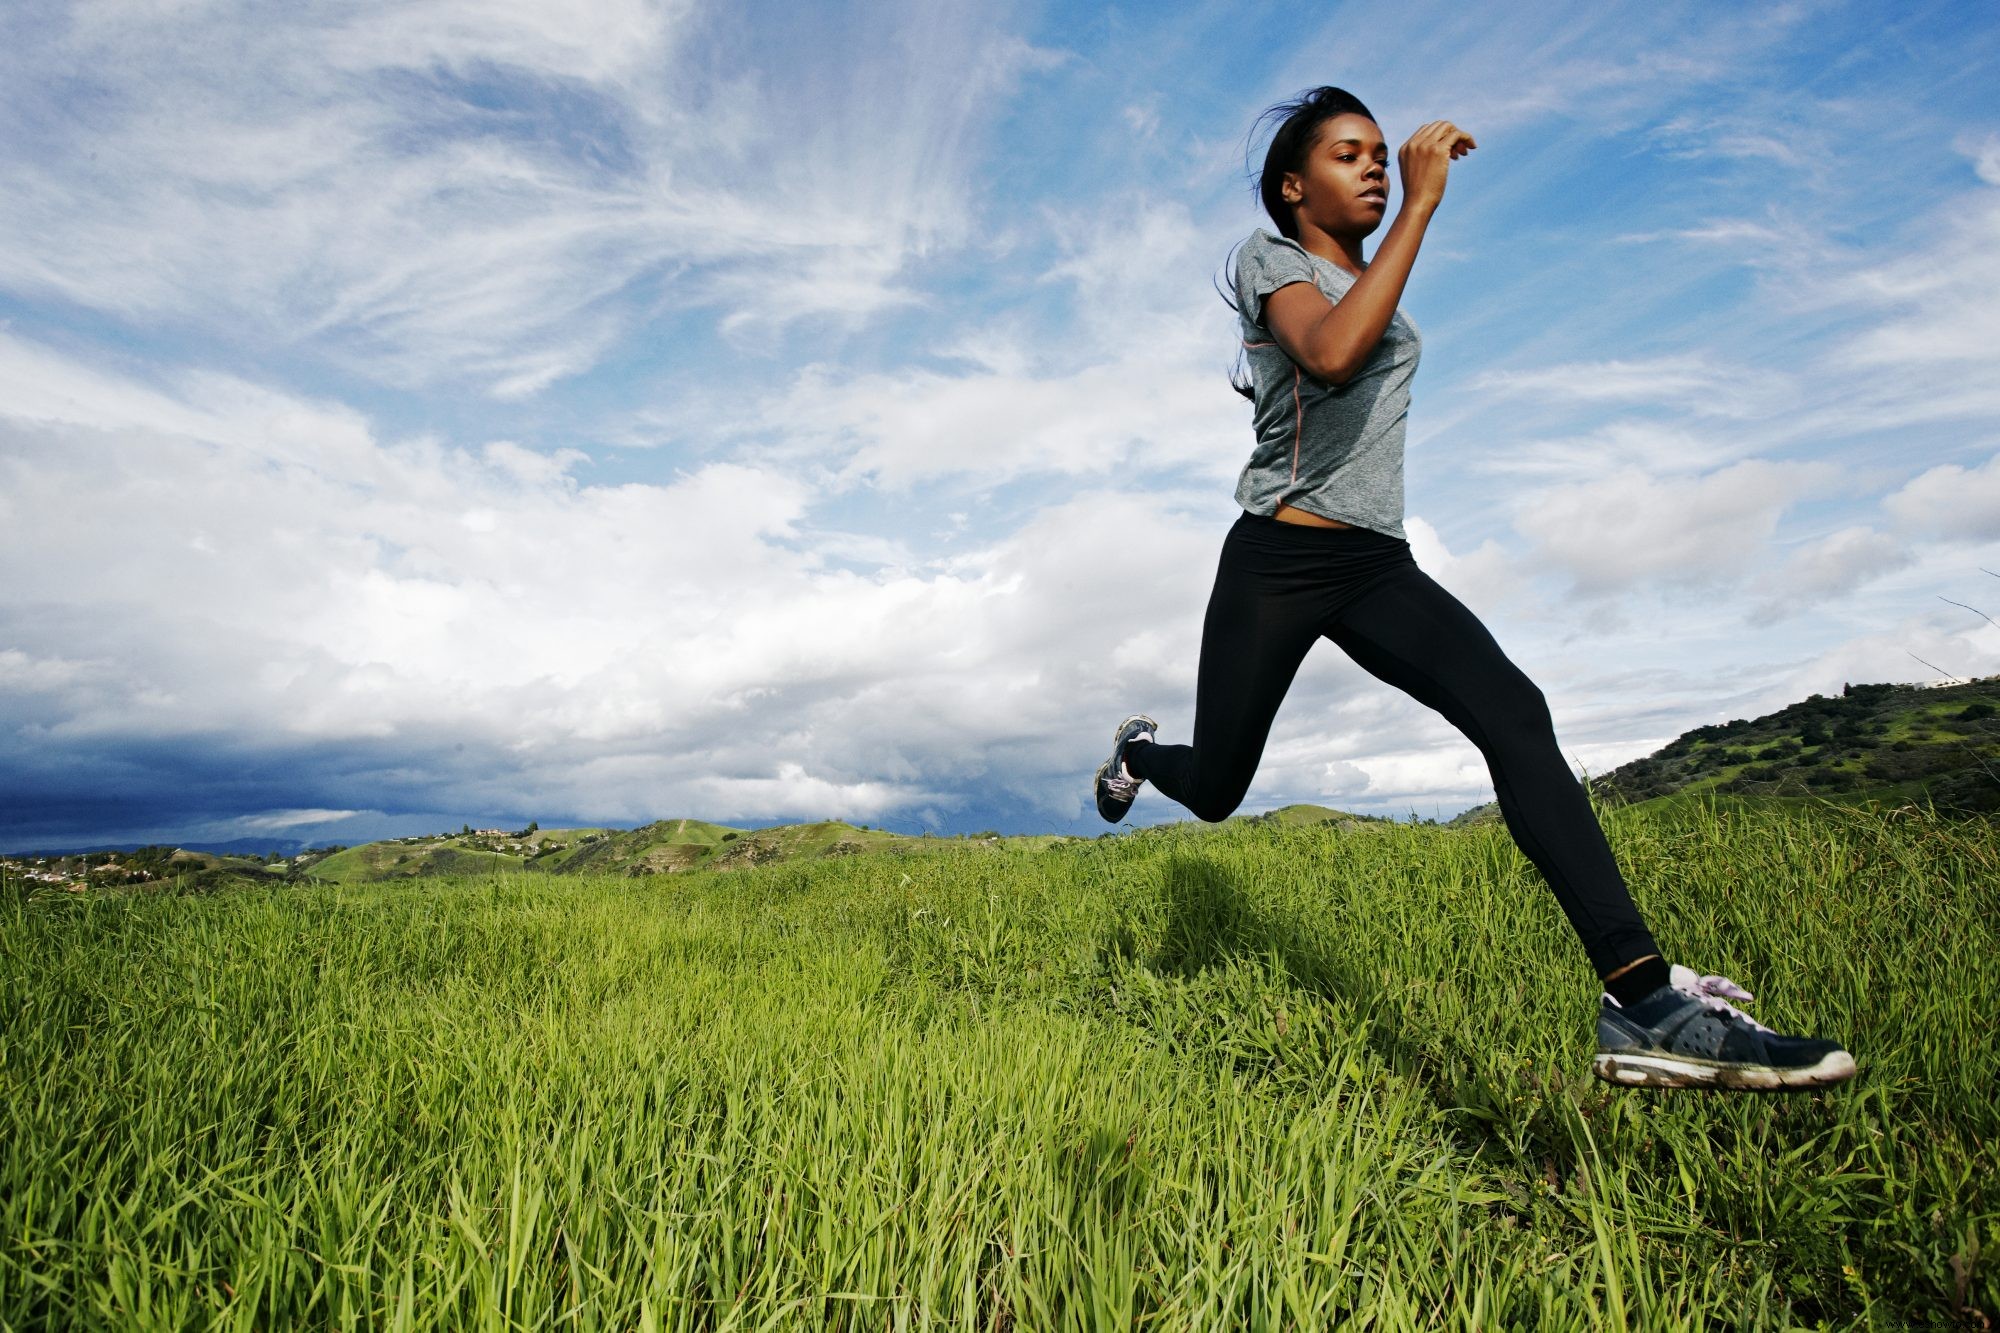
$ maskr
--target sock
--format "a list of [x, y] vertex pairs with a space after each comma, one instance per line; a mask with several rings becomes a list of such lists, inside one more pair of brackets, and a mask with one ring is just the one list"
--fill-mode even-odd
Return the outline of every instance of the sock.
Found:
[[1628, 1007], [1660, 987], [1669, 984], [1669, 965], [1663, 958], [1655, 957], [1641, 962], [1616, 978], [1602, 983], [1603, 990], [1611, 994], [1621, 1007]]
[[1122, 760], [1126, 773], [1134, 778], [1144, 778], [1141, 761], [1146, 749], [1152, 742], [1136, 740], [1127, 743], [1123, 751]]

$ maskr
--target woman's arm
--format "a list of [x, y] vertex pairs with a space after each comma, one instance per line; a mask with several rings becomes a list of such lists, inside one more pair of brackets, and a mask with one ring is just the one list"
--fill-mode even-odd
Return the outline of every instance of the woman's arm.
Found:
[[1265, 323], [1287, 355], [1312, 376], [1337, 384], [1345, 383], [1366, 362], [1393, 318], [1427, 227], [1442, 197], [1449, 162], [1469, 145], [1472, 138], [1446, 120], [1422, 126], [1399, 152], [1405, 202], [1367, 267], [1338, 303], [1329, 302], [1313, 283], [1292, 283], [1271, 292], [1264, 300]]

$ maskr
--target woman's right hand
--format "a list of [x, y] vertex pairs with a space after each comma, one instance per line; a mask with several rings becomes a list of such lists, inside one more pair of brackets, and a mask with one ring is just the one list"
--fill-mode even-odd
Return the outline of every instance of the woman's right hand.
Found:
[[1406, 208], [1412, 205], [1434, 209], [1443, 197], [1450, 161], [1472, 150], [1477, 145], [1472, 136], [1448, 121], [1440, 120], [1422, 125], [1399, 149], [1399, 164]]

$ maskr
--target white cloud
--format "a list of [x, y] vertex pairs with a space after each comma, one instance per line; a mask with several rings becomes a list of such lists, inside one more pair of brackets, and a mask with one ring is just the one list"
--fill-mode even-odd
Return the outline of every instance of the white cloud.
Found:
[[1603, 477], [1609, 471], [1627, 468], [1667, 477], [1707, 472], [1743, 458], [1746, 443], [1733, 433], [1641, 418], [1617, 416], [1572, 435], [1532, 435], [1522, 441], [1484, 448], [1466, 460], [1468, 470], [1540, 489], [1552, 483], [1579, 483]]
[[847, 783], [833, 782], [807, 772], [801, 764], [781, 761], [775, 776], [751, 778], [697, 778], [688, 787], [699, 808], [737, 811], [750, 818], [773, 817], [804, 810], [825, 812], [820, 817], [844, 819], [872, 818], [909, 808], [911, 804], [936, 797], [891, 783], [864, 781]]
[[1975, 173], [1979, 179], [1990, 185], [2000, 186], [2000, 134], [1988, 132], [1975, 144], [1967, 140], [1957, 145], [1973, 162]]
[[[823, 469], [827, 483], [840, 490], [865, 485], [898, 492], [925, 481], [952, 477], [987, 486], [1029, 476], [1127, 477], [1132, 486], [1153, 486], [1174, 468], [1192, 468], [1217, 481], [1231, 477], [1247, 456], [1247, 405], [1229, 389], [1222, 364], [1198, 375], [1185, 366], [1130, 357], [1051, 374], [995, 371], [951, 374], [921, 369], [847, 376], [825, 368], [810, 368], [784, 393], [761, 405], [736, 428], [772, 442], [754, 447], [754, 454], [773, 463]], [[1216, 443], [1243, 438], [1242, 457]]]
[[1701, 246], [1718, 255], [1744, 258], [1779, 271], [1795, 271], [1853, 261], [1853, 254], [1802, 220], [1780, 216], [1757, 217], [1721, 217], [1684, 226], [1653, 230], [1626, 231], [1608, 239], [1626, 246], [1647, 246], [1667, 239]]
[[1533, 544], [1538, 564], [1567, 575], [1578, 592], [1592, 597], [1617, 594], [1640, 582], [1711, 588], [1731, 584], [1749, 571], [1761, 556], [1786, 506], [1838, 480], [1838, 470], [1831, 463], [1748, 459], [1696, 477], [1657, 476], [1633, 466], [1619, 467], [1591, 480], [1520, 495], [1514, 500], [1514, 527]]
[[718, 426], [751, 455], [775, 466], [805, 467], [838, 491], [867, 486], [898, 493], [935, 479], [981, 488], [1024, 478], [1116, 479], [1122, 486], [1148, 488], [1200, 477], [1228, 491], [1249, 453], [1249, 404], [1228, 385], [1229, 366], [1237, 348], [1235, 318], [1208, 284], [1231, 239], [1196, 229], [1184, 207], [1138, 200], [1103, 215], [1049, 216], [1064, 256], [1040, 272], [1039, 283], [1063, 290], [1073, 303], [1074, 319], [1059, 339], [1018, 326], [975, 326], [937, 350], [963, 364], [949, 369], [914, 367], [859, 373], [821, 362], [803, 368], [784, 392], [757, 402]]
[[364, 812], [353, 810], [327, 809], [292, 809], [265, 812], [241, 817], [235, 824], [248, 832], [265, 832], [325, 824], [349, 818]]
[[793, 22], [756, 71], [736, 68], [739, 15], [713, 14], [694, 24], [685, 4], [592, 0], [555, 8], [529, 1], [381, 0], [334, 11], [217, 0], [201, 6], [96, 3], [27, 28], [0, 56], [10, 111], [0, 114], [0, 157], [11, 186], [0, 198], [0, 286], [103, 311], [142, 326], [200, 330], [255, 350], [303, 346], [381, 383], [406, 388], [468, 379], [500, 398], [521, 398], [590, 367], [641, 318], [637, 288], [656, 304], [719, 303], [725, 332], [783, 325], [808, 316], [852, 319], [911, 297], [897, 288], [910, 258], [961, 238], [972, 193], [968, 149], [985, 130], [983, 112], [1022, 78], [1061, 59], [1004, 33], [1004, 12], [930, 12], [918, 27], [891, 6], [822, 33]]
[[1982, 465], [1970, 469], [1953, 463], [1940, 464], [1918, 475], [1883, 500], [1883, 508], [1893, 517], [1899, 529], [1913, 540], [2000, 540], [2000, 453], [1995, 453]]
[[1832, 297], [1882, 308], [1886, 317], [1863, 326], [1835, 355], [1835, 364], [1856, 373], [1904, 371], [1914, 365], [1951, 367], [1959, 371], [2000, 368], [2000, 305], [1991, 298], [2000, 285], [2000, 191], [1979, 188], [1953, 201], [1956, 206], [1938, 210], [1936, 237], [1925, 247], [1865, 266], [1841, 279]]
[[1797, 550], [1782, 567], [1752, 581], [1765, 595], [1763, 600], [1745, 614], [1762, 622], [1820, 610], [1827, 600], [1845, 595], [1864, 583], [1909, 565], [1914, 558], [1900, 541], [1863, 524], [1840, 529]]
[[1490, 779], [1484, 761], [1470, 744], [1462, 741], [1442, 749], [1373, 755], [1358, 767], [1368, 778], [1364, 791], [1376, 801], [1400, 808], [1397, 813], [1405, 813], [1413, 803], [1421, 802], [1420, 814], [1430, 815], [1433, 800], [1459, 809], [1491, 795]]
[[1412, 555], [1418, 566], [1470, 607], [1476, 608], [1475, 615], [1497, 609], [1520, 598], [1527, 588], [1519, 573], [1521, 556], [1489, 537], [1469, 553], [1453, 554], [1435, 527], [1421, 515], [1407, 514], [1403, 524]]
[[1785, 701], [1805, 698], [1809, 693], [1838, 694], [1844, 683], [1886, 681], [1937, 683], [1950, 680], [1966, 680], [1992, 674], [2000, 659], [2000, 631], [1983, 625], [1976, 629], [1952, 630], [1943, 628], [1928, 617], [1910, 616], [1883, 630], [1854, 636], [1817, 652], [1773, 683], [1770, 694]]
[[111, 668], [109, 663], [76, 661], [56, 655], [32, 655], [18, 649], [0, 649], [0, 689], [24, 695], [47, 694], [78, 687], [92, 680], [110, 674]]
[[[802, 478], [734, 462], [713, 462], [660, 484], [581, 485], [559, 457], [538, 457], [504, 442], [462, 451], [422, 438], [385, 442], [350, 411], [212, 374], [176, 377], [171, 391], [132, 383], [18, 339], [0, 337], [0, 390], [19, 388], [32, 416], [0, 416], [0, 559], [21, 576], [0, 588], [0, 701], [18, 734], [139, 745], [176, 737], [248, 746], [364, 747], [377, 779], [431, 785], [429, 810], [473, 802], [504, 810], [557, 801], [569, 810], [638, 817], [741, 799], [745, 813], [874, 814], [899, 805], [951, 806], [980, 771], [1052, 818], [1078, 815], [1087, 792], [1036, 775], [1081, 766], [1102, 720], [1139, 694], [1191, 689], [1201, 610], [1228, 506], [1206, 495], [1212, 518], [1191, 522], [1182, 496], [1098, 490], [1040, 511], [1019, 530], [932, 561], [803, 522], [816, 493]], [[388, 808], [380, 801], [303, 799], [281, 809]], [[828, 563], [872, 553], [898, 561], [861, 573]], [[484, 768], [458, 766], [439, 737], [476, 748]]]
[[1729, 366], [1711, 354], [1687, 354], [1649, 359], [1584, 362], [1475, 374], [1464, 387], [1499, 397], [1527, 398], [1538, 402], [1625, 403], [1671, 406], [1691, 416], [1738, 418], [1763, 416], [1792, 395], [1784, 376], [1767, 368]]
[[1740, 11], [1637, 10], [1555, 5], [1516, 13], [1514, 21], [1497, 25], [1476, 9], [1443, 13], [1413, 9], [1390, 0], [1344, 9], [1286, 44], [1291, 63], [1272, 77], [1271, 86], [1291, 90], [1325, 82], [1327, 61], [1352, 51], [1356, 31], [1416, 53], [1406, 77], [1377, 94], [1361, 93], [1386, 128], [1405, 125], [1407, 134], [1448, 106], [1450, 119], [1473, 130], [1483, 145], [1576, 115], [1613, 129], [1637, 131], [1660, 115], [1663, 87], [1685, 92], [1741, 78], [1744, 63], [1769, 55], [1807, 15], [1795, 5]]

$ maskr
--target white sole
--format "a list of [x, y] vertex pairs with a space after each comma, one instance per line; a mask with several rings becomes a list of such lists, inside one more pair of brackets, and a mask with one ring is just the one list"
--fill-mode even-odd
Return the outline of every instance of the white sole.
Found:
[[1123, 731], [1124, 727], [1133, 721], [1143, 721], [1147, 723], [1149, 730], [1157, 730], [1157, 724], [1149, 715], [1139, 714], [1137, 715], [1130, 715], [1114, 727], [1112, 738], [1115, 745], [1119, 734]]
[[1836, 1049], [1811, 1066], [1792, 1069], [1711, 1063], [1655, 1054], [1629, 1053], [1600, 1053], [1593, 1059], [1593, 1072], [1598, 1078], [1624, 1086], [1673, 1087], [1702, 1087], [1757, 1090], [1779, 1090], [1822, 1086], [1841, 1082], [1853, 1076], [1856, 1067], [1850, 1053]]

